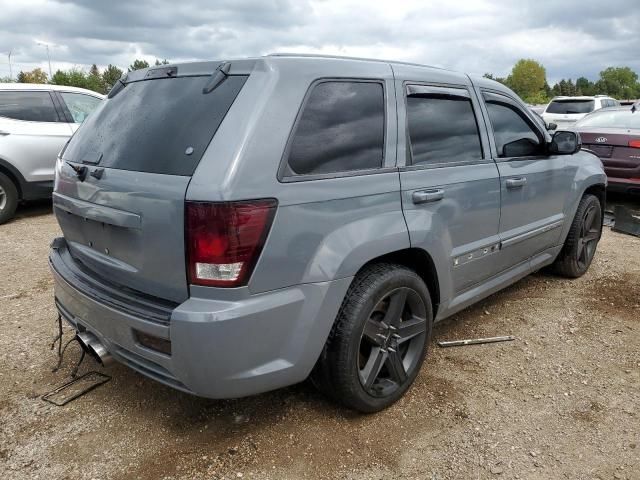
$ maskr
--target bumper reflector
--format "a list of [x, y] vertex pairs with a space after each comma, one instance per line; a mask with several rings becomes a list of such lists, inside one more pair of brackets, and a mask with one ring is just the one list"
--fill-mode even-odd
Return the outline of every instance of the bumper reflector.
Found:
[[137, 342], [141, 345], [147, 348], [167, 355], [171, 355], [171, 341], [142, 332], [134, 329], [134, 335]]

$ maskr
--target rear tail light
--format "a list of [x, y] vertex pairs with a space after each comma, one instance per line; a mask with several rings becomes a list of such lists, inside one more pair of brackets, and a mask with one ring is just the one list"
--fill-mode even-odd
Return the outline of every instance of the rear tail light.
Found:
[[185, 219], [188, 277], [191, 284], [198, 285], [222, 287], [237, 287], [247, 283], [262, 249], [273, 220], [278, 201], [271, 199], [249, 201], [216, 203], [206, 202], [186, 202], [186, 214]]
[[629, 147], [636, 148], [640, 148], [640, 140], [630, 140], [628, 144]]

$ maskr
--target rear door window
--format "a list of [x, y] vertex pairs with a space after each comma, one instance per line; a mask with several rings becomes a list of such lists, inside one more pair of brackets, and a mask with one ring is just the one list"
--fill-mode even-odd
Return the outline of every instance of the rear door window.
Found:
[[[412, 164], [448, 164], [482, 160], [482, 150], [478, 127], [470, 98], [464, 95], [429, 93], [411, 95], [407, 96], [407, 117], [412, 159]], [[446, 89], [452, 91], [455, 89]]]
[[594, 100], [553, 100], [547, 108], [546, 113], [561, 114], [577, 114], [588, 113], [594, 110], [595, 103]]
[[381, 83], [370, 81], [324, 81], [315, 85], [308, 96], [294, 131], [288, 150], [288, 169], [284, 176], [299, 175], [315, 175], [380, 168], [383, 162], [385, 113], [384, 106], [384, 91]]
[[82, 163], [98, 163], [103, 167], [152, 173], [188, 176], [192, 175], [211, 140], [246, 80], [247, 76], [231, 76], [227, 77], [216, 89], [204, 94], [203, 89], [210, 80], [209, 76], [180, 77], [153, 79], [128, 83], [121, 91], [111, 98], [100, 103], [96, 109], [86, 120], [71, 139], [64, 153], [64, 160]]
[[0, 116], [18, 120], [40, 122], [57, 122], [59, 119], [49, 92], [45, 91], [0, 91]]
[[60, 92], [63, 99], [73, 119], [74, 123], [82, 123], [88, 116], [98, 105], [102, 101], [99, 98], [84, 94], [65, 92]]
[[543, 137], [527, 118], [523, 111], [506, 101], [500, 101], [493, 95], [485, 98], [490, 121], [493, 129], [498, 156], [502, 158], [512, 157], [541, 156], [546, 153]]

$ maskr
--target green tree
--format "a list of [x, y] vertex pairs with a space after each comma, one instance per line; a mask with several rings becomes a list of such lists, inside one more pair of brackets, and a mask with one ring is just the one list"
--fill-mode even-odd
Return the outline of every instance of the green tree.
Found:
[[105, 86], [105, 92], [110, 91], [113, 86], [123, 75], [123, 71], [117, 67], [113, 65], [109, 64], [102, 74], [102, 78]]
[[128, 67], [128, 71], [130, 72], [136, 70], [147, 68], [149, 67], [149, 63], [145, 60], [135, 59], [133, 63]]
[[167, 59], [162, 59], [164, 60], [160, 61], [157, 59], [155, 61], [155, 66], [164, 65], [166, 65], [170, 63]]
[[93, 64], [90, 69], [88, 74], [86, 77], [86, 88], [95, 91], [99, 93], [105, 93], [105, 84], [102, 76], [96, 64]]
[[482, 76], [485, 78], [496, 81], [500, 83], [505, 84], [506, 79], [503, 77], [499, 77], [495, 76], [491, 73], [486, 73]]
[[597, 93], [605, 93], [620, 99], [625, 99], [634, 98], [640, 91], [640, 86], [638, 83], [638, 74], [628, 67], [610, 67], [600, 72], [600, 81], [596, 84], [605, 91]]
[[15, 81], [16, 80], [9, 76], [4, 76], [6, 77], [0, 77], [0, 83], [14, 83]]
[[528, 101], [528, 97], [539, 97], [541, 92], [544, 92], [544, 88], [546, 81], [546, 72], [543, 66], [533, 59], [520, 59], [514, 66], [510, 74], [506, 80], [507, 85], [526, 101]]
[[590, 96], [595, 94], [595, 86], [593, 82], [584, 77], [579, 77], [576, 81], [576, 87], [578, 95], [583, 95]]
[[36, 68], [28, 72], [20, 71], [18, 75], [17, 79], [19, 83], [29, 83], [40, 84], [47, 83], [47, 73], [43, 72], [41, 68]]
[[56, 85], [69, 85], [69, 76], [67, 72], [61, 70], [57, 70], [53, 75], [51, 79], [50, 83]]

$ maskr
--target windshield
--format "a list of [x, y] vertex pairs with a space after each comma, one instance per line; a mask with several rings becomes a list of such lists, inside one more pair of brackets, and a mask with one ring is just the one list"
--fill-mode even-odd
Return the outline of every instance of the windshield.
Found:
[[64, 160], [76, 162], [98, 163], [103, 167], [152, 173], [188, 176], [192, 175], [209, 143], [246, 80], [247, 76], [229, 76], [216, 88], [209, 93], [203, 93], [203, 87], [210, 81], [210, 76], [194, 76], [156, 79], [128, 83], [121, 91], [111, 98], [102, 102], [86, 120], [71, 139], [63, 155]]
[[640, 129], [640, 112], [634, 112], [624, 109], [626, 110], [603, 110], [595, 112], [585, 117], [575, 125], [578, 127], [618, 128], [636, 129]]
[[594, 110], [594, 100], [554, 100], [547, 107], [546, 113], [565, 114], [576, 114], [589, 113]]

